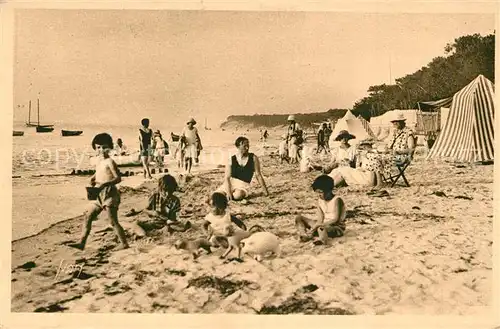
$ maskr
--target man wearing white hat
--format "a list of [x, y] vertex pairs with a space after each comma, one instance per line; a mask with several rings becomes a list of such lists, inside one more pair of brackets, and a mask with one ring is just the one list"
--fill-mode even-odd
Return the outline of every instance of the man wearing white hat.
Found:
[[399, 113], [391, 122], [394, 126], [395, 129], [392, 137], [389, 141], [388, 145], [388, 149], [391, 150], [395, 158], [396, 162], [402, 163], [407, 161], [411, 155], [416, 145], [415, 146], [414, 132], [410, 128], [406, 127], [406, 119], [402, 113]]
[[185, 137], [186, 146], [185, 151], [185, 169], [189, 174], [191, 171], [193, 160], [197, 160], [198, 156], [198, 150], [201, 149], [201, 140], [199, 136], [197, 128], [193, 126], [197, 123], [194, 118], [190, 118], [187, 122], [187, 126], [183, 130], [181, 136]]

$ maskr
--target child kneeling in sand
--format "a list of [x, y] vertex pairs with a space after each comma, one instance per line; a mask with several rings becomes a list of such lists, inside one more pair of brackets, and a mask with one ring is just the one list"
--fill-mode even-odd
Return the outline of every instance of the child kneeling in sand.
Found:
[[91, 178], [90, 184], [96, 191], [96, 198], [92, 202], [92, 207], [87, 213], [84, 220], [82, 236], [79, 243], [68, 245], [81, 250], [85, 248], [86, 242], [90, 233], [92, 225], [92, 221], [96, 220], [98, 216], [103, 210], [107, 212], [108, 218], [121, 244], [121, 249], [129, 248], [124, 231], [118, 220], [118, 209], [120, 202], [120, 195], [116, 185], [121, 182], [121, 178], [118, 167], [112, 158], [110, 158], [109, 153], [113, 148], [113, 144], [112, 137], [106, 133], [102, 133], [95, 136], [92, 141], [92, 148], [97, 151], [99, 160], [96, 165], [96, 169], [95, 173]]
[[146, 231], [149, 231], [153, 229], [160, 229], [167, 226], [169, 233], [173, 231], [185, 232], [187, 230], [191, 227], [191, 223], [187, 221], [183, 224], [177, 221], [177, 214], [181, 209], [180, 199], [173, 194], [178, 189], [178, 185], [174, 177], [168, 174], [159, 178], [157, 189], [150, 195], [145, 212], [150, 216], [150, 220], [138, 220], [136, 223]]
[[310, 240], [317, 236], [319, 242], [326, 244], [329, 236], [331, 238], [344, 236], [345, 226], [346, 208], [343, 199], [334, 195], [334, 181], [329, 175], [321, 175], [315, 179], [311, 186], [318, 197], [318, 203], [316, 219], [312, 219], [298, 214], [295, 220], [295, 224], [300, 233], [300, 242], [305, 242]]

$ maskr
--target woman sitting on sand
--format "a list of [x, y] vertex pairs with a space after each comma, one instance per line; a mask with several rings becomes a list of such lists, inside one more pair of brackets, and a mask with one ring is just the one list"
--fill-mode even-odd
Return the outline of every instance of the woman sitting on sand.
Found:
[[324, 167], [324, 172], [329, 172], [336, 168], [343, 167], [354, 167], [356, 163], [356, 147], [349, 144], [349, 140], [354, 139], [356, 137], [345, 130], [341, 130], [335, 139], [335, 141], [340, 141], [340, 145], [332, 150], [331, 155], [331, 162]]
[[220, 186], [217, 192], [225, 193], [228, 199], [237, 201], [242, 200], [248, 197], [250, 184], [254, 175], [254, 173], [266, 196], [269, 195], [266, 185], [261, 173], [260, 161], [257, 155], [249, 152], [249, 140], [245, 137], [238, 137], [235, 142], [238, 152], [232, 156], [226, 166], [225, 173], [224, 184]]
[[382, 166], [376, 155], [369, 153], [371, 146], [371, 142], [367, 141], [361, 142], [357, 148], [349, 145], [348, 141], [356, 137], [345, 131], [341, 131], [335, 140], [341, 140], [340, 146], [332, 152], [332, 164], [324, 169], [325, 174], [329, 172], [331, 167], [336, 166], [328, 175], [334, 179], [335, 187], [344, 186], [369, 186], [374, 187], [380, 185], [382, 182], [381, 176]]

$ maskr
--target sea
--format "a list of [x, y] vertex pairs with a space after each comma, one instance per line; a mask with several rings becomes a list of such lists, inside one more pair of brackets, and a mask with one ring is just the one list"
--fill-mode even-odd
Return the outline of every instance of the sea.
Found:
[[[106, 132], [110, 134], [115, 142], [120, 137], [131, 152], [139, 150], [139, 126], [130, 125], [114, 126], [94, 124], [80, 125], [76, 124], [60, 126], [55, 124], [54, 131], [49, 133], [37, 133], [35, 127], [27, 127], [24, 122], [14, 122], [13, 129], [24, 131], [24, 136], [13, 137], [12, 165], [12, 206], [12, 239], [16, 240], [34, 234], [55, 223], [81, 215], [88, 206], [85, 187], [88, 183], [88, 176], [63, 175], [72, 171], [93, 169], [90, 158], [96, 154], [90, 144], [96, 134]], [[204, 149], [200, 155], [200, 164], [193, 167], [192, 173], [196, 174], [225, 164], [230, 156], [236, 152], [234, 141], [239, 136], [245, 136], [250, 139], [252, 152], [261, 155], [265, 153], [266, 145], [259, 141], [259, 131], [246, 129], [228, 131], [215, 127], [207, 129], [198, 127]], [[183, 126], [172, 127], [167, 125], [154, 127], [154, 123], [151, 127], [154, 131], [159, 130], [173, 152], [176, 145], [170, 138], [170, 133], [181, 134]], [[123, 178], [121, 185], [136, 186], [143, 180], [142, 175]], [[172, 172], [179, 172], [172, 153], [165, 158], [165, 166]], [[61, 129], [70, 130], [82, 130], [83, 134], [79, 136], [65, 137], [61, 136]], [[142, 172], [141, 166], [129, 169]]]

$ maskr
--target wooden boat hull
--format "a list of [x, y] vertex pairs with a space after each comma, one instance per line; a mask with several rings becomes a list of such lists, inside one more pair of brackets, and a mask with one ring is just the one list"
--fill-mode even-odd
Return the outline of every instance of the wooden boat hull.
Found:
[[22, 136], [24, 135], [24, 131], [13, 131], [13, 136]]
[[36, 132], [39, 133], [48, 133], [53, 131], [55, 129], [51, 126], [37, 126], [36, 128]]
[[64, 136], [78, 136], [82, 134], [84, 132], [82, 131], [75, 131], [65, 130], [61, 130], [61, 135]]

